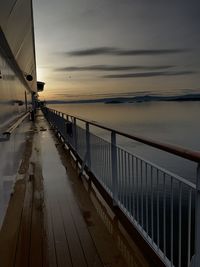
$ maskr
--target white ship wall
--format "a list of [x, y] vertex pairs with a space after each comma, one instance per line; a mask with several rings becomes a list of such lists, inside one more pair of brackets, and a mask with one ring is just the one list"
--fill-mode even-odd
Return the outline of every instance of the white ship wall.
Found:
[[[14, 120], [26, 111], [25, 94], [26, 92], [28, 104], [31, 104], [32, 92], [36, 90], [36, 78], [35, 55], [34, 47], [33, 26], [31, 0], [7, 0], [3, 1], [0, 1], [0, 137], [5, 130], [12, 124]], [[26, 141], [26, 137], [29, 132], [30, 124], [31, 123], [25, 122], [11, 134], [9, 141], [0, 142], [0, 227], [1, 227], [12, 189], [23, 154]], [[33, 75], [33, 81], [29, 82], [25, 79], [27, 74]]]
[[[1, 1], [0, 8], [0, 131], [13, 119], [25, 111], [26, 106], [25, 99], [25, 91], [29, 102], [31, 101], [31, 91], [36, 91], [36, 76], [35, 55], [32, 10], [32, 0], [8, 0], [6, 1]], [[26, 74], [33, 76], [33, 81], [26, 81]]]
[[[25, 92], [26, 92], [28, 100], [31, 101], [31, 91], [36, 91], [36, 72], [34, 40], [32, 8], [32, 0], [8, 0], [6, 1], [1, 1], [0, 6], [0, 132], [4, 126], [21, 113], [25, 111]], [[32, 75], [34, 81], [26, 81], [26, 75]], [[18, 103], [24, 104], [20, 106]]]
[[[30, 86], [32, 90], [36, 91], [36, 85], [35, 81], [36, 77], [35, 56], [34, 39], [33, 27], [32, 8], [32, 0], [5, 0], [0, 2], [0, 27], [8, 43], [14, 57], [22, 72], [24, 73], [31, 74], [34, 78], [33, 82], [29, 82], [29, 86]], [[8, 52], [6, 48], [4, 46], [4, 53]]]

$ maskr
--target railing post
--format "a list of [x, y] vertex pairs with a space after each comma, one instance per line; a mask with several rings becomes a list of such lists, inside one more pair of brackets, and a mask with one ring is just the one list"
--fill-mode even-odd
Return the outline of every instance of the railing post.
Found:
[[73, 122], [74, 130], [74, 134], [73, 132], [74, 136], [74, 148], [77, 153], [77, 134], [76, 123], [76, 119], [74, 116], [73, 118], [74, 124]]
[[67, 130], [68, 125], [69, 121], [69, 117], [70, 116], [66, 115], [65, 124], [65, 138], [66, 142], [70, 144], [70, 137]]
[[86, 147], [87, 159], [87, 163], [89, 170], [91, 167], [91, 158], [90, 143], [90, 133], [89, 124], [90, 123], [86, 122]]
[[117, 132], [113, 131], [111, 133], [111, 154], [112, 170], [112, 185], [113, 201], [113, 205], [117, 205], [118, 201], [118, 193], [117, 176], [117, 155], [116, 138], [116, 133]]
[[195, 267], [199, 267], [200, 265], [200, 163], [198, 163], [197, 170], [196, 188], [196, 206], [195, 223], [195, 255], [194, 260], [195, 264], [194, 265]]

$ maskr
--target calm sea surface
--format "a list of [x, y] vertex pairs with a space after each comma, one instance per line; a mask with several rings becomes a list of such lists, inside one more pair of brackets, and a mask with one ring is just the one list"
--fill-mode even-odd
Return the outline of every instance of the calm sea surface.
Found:
[[[200, 102], [149, 102], [147, 103], [115, 104], [65, 104], [49, 105], [49, 107], [72, 115], [77, 116], [103, 124], [112, 128], [120, 130], [127, 133], [139, 135], [163, 142], [173, 144], [200, 151], [200, 125], [199, 121], [200, 107]], [[170, 170], [182, 175], [188, 179], [194, 181], [195, 173], [195, 164], [155, 149], [150, 148], [147, 146], [125, 138], [118, 138], [118, 144], [126, 150], [141, 156]], [[110, 134], [109, 133], [100, 129], [93, 129], [93, 131], [105, 139], [110, 139]]]

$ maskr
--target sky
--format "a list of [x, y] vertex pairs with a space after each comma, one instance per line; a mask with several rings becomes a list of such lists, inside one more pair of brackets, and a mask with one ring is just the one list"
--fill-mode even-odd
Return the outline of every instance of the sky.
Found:
[[117, 96], [133, 96], [143, 94], [170, 95], [200, 92], [200, 1], [195, 0], [75, 0], [33, 0], [34, 8], [35, 35], [37, 67], [37, 79], [46, 83], [44, 92], [40, 94], [40, 99], [70, 100], [89, 99]]

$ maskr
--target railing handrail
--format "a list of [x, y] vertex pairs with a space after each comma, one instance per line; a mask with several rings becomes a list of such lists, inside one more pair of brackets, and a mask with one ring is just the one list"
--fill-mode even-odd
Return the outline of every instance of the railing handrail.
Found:
[[200, 152], [198, 151], [194, 151], [190, 149], [178, 146], [153, 140], [153, 139], [148, 138], [130, 134], [126, 133], [122, 131], [111, 128], [108, 127], [102, 124], [87, 120], [78, 116], [73, 116], [75, 115], [68, 114], [49, 108], [47, 109], [51, 110], [55, 112], [55, 111], [68, 116], [90, 124], [91, 125], [98, 127], [111, 132], [115, 132], [117, 134], [131, 139], [150, 146], [169, 153], [195, 162], [200, 163]]

